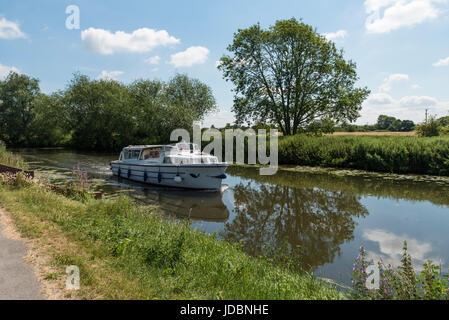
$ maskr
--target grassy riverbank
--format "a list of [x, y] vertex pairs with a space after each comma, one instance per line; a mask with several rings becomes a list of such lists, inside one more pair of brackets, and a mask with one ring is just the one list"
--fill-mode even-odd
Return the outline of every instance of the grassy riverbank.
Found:
[[55, 271], [45, 277], [47, 281], [65, 282], [65, 268], [69, 265], [78, 265], [81, 271], [81, 290], [71, 293], [73, 298], [148, 299], [336, 299], [344, 297], [334, 289], [307, 274], [299, 273], [284, 267], [272, 264], [263, 259], [256, 259], [245, 254], [237, 246], [217, 241], [213, 237], [191, 230], [188, 225], [168, 221], [162, 218], [157, 208], [140, 206], [128, 199], [108, 200], [82, 202], [65, 198], [32, 183], [27, 186], [16, 187], [4, 182], [0, 186], [0, 206], [10, 212], [17, 227], [24, 237], [41, 241], [41, 255], [49, 255], [51, 266]]
[[3, 145], [1, 141], [0, 142], [0, 164], [1, 164], [22, 169], [26, 169], [26, 165], [22, 158], [12, 153], [7, 151], [5, 146]]
[[279, 142], [279, 164], [357, 169], [369, 171], [406, 174], [410, 173], [449, 176], [449, 137], [424, 138], [413, 136], [408, 137], [394, 136], [330, 136], [316, 137], [300, 135], [281, 138]]

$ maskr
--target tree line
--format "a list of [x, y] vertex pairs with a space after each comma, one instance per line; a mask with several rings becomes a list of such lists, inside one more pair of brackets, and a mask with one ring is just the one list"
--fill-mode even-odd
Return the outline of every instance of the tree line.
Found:
[[203, 119], [205, 115], [216, 109], [216, 102], [211, 89], [205, 84], [184, 74], [177, 74], [166, 82], [158, 80], [137, 80], [128, 85], [112, 80], [93, 79], [78, 73], [74, 74], [65, 89], [51, 94], [41, 93], [38, 80], [27, 75], [11, 72], [0, 84], [0, 139], [9, 145], [27, 147], [41, 147], [64, 146], [81, 149], [100, 150], [118, 150], [129, 144], [152, 144], [169, 142], [170, 133], [177, 128], [191, 129], [193, 121]]

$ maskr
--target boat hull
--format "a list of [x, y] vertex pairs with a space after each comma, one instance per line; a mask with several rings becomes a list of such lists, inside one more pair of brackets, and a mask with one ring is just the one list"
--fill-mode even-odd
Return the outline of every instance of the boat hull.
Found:
[[192, 189], [205, 190], [220, 190], [222, 182], [226, 177], [225, 173], [228, 166], [227, 164], [205, 165], [179, 165], [159, 164], [131, 164], [118, 161], [110, 162], [112, 173], [116, 176], [148, 184], [168, 187]]

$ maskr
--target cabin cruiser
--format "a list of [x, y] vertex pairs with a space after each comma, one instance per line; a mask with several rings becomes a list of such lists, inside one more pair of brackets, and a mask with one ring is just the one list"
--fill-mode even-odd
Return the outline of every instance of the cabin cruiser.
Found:
[[201, 152], [197, 144], [181, 142], [180, 143], [169, 145], [154, 145], [132, 146], [125, 147], [121, 153], [119, 159], [110, 163], [111, 169], [114, 175], [136, 181], [156, 185], [181, 188], [207, 190], [221, 190], [222, 180], [226, 178], [225, 174], [228, 164], [224, 162], [219, 162], [217, 157]]

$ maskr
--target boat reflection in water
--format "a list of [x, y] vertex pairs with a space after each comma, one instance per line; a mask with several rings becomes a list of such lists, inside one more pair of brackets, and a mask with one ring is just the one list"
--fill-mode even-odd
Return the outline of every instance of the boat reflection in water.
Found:
[[222, 201], [222, 194], [228, 187], [223, 184], [221, 192], [213, 192], [201, 191], [183, 190], [146, 185], [123, 178], [112, 177], [120, 186], [131, 187], [133, 188], [127, 192], [133, 198], [146, 203], [151, 204], [159, 205], [164, 212], [179, 218], [188, 218], [194, 220], [198, 220], [210, 222], [226, 222], [230, 215], [229, 211]]

